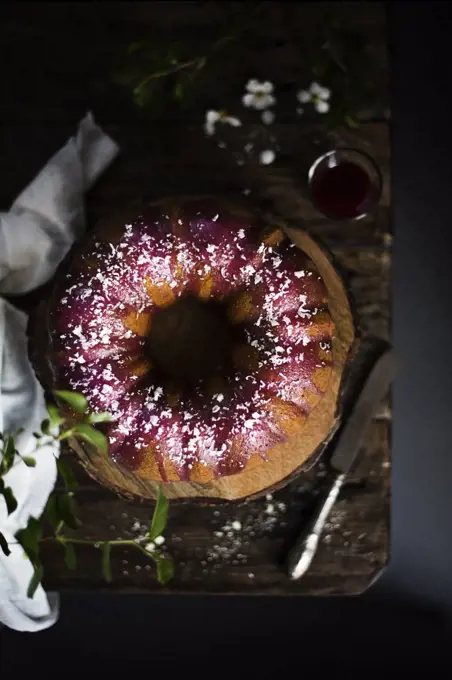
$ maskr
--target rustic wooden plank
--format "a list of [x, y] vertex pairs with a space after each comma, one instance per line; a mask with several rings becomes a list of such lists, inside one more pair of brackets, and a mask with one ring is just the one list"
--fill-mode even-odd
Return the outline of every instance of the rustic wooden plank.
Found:
[[[159, 197], [164, 193], [172, 192], [197, 193], [221, 192], [243, 197], [243, 190], [247, 188], [246, 176], [241, 169], [227, 164], [226, 151], [221, 150], [204, 138], [199, 129], [197, 134], [190, 134], [190, 141], [178, 146], [178, 152], [163, 154], [159, 141], [168, 137], [164, 128], [150, 131], [146, 128], [138, 128], [127, 134], [120, 157], [102, 177], [87, 197], [87, 213], [90, 226], [125, 204], [143, 196]], [[389, 177], [387, 162], [384, 150], [389, 148], [387, 124], [364, 124], [361, 129], [361, 137], [366, 143], [354, 143], [356, 147], [375, 150], [382, 148], [379, 154], [379, 160], [384, 179], [384, 191], [381, 202], [374, 214], [359, 221], [349, 220], [339, 223], [324, 218], [308, 200], [304, 200], [299, 211], [303, 222], [312, 234], [329, 246], [372, 248], [379, 247], [387, 248], [390, 244]], [[68, 137], [74, 131], [67, 124], [28, 126], [20, 125], [8, 125], [8, 135], [0, 135], [0, 157], [13, 158], [14, 149], [22, 142], [31, 148], [30, 159], [26, 166], [18, 168], [16, 181], [13, 173], [9, 173], [9, 180], [3, 183], [0, 195], [0, 205], [6, 209], [15, 196], [33, 175], [33, 165], [36, 172]], [[107, 126], [113, 137], [124, 138], [115, 126]], [[306, 182], [301, 175], [299, 181], [300, 193], [306, 190]], [[269, 170], [268, 174], [270, 183], [277, 171]], [[294, 128], [291, 137], [296, 137], [298, 128]], [[149, 159], [159, 158], [158, 165]], [[297, 147], [293, 147], [293, 156], [297, 155]], [[254, 198], [252, 192], [249, 197], [251, 204]], [[212, 165], [218, 169], [212, 174]]]
[[[135, 131], [124, 140], [124, 151], [121, 158], [98, 183], [88, 197], [88, 215], [91, 224], [128, 202], [134, 201], [137, 197], [146, 195], [150, 198], [158, 198], [164, 193], [222, 193], [243, 198], [246, 190], [251, 205], [267, 194], [272, 205], [282, 204], [285, 217], [303, 226], [329, 246], [372, 248], [387, 247], [391, 228], [389, 214], [389, 183], [388, 155], [389, 141], [387, 124], [368, 124], [361, 125], [361, 144], [355, 143], [356, 148], [371, 149], [378, 157], [384, 180], [382, 199], [375, 213], [359, 221], [348, 220], [338, 223], [327, 219], [313, 206], [307, 194], [307, 168], [323, 149], [306, 150], [307, 143], [312, 144], [312, 138], [300, 140], [300, 124], [283, 126], [286, 147], [291, 149], [291, 154], [277, 160], [274, 166], [255, 175], [255, 159], [246, 160], [244, 166], [237, 166], [234, 160], [235, 150], [218, 148], [211, 140], [204, 137], [199, 125], [190, 129], [190, 134], [182, 137], [176, 136], [177, 143], [164, 155], [157, 145], [159, 140], [166, 137], [163, 133]], [[293, 167], [298, 158], [308, 159], [310, 154], [310, 161], [304, 164], [304, 168]], [[149, 161], [154, 157], [160, 158], [158, 165]], [[245, 129], [242, 149], [249, 133]], [[279, 141], [281, 136], [275, 131], [275, 136]]]
[[[360, 463], [348, 480], [327, 524], [321, 547], [313, 567], [303, 580], [294, 584], [288, 582], [282, 563], [288, 545], [309, 512], [325, 473], [324, 465], [319, 465], [304, 477], [274, 495], [272, 499], [234, 505], [227, 504], [210, 507], [172, 503], [167, 533], [167, 546], [177, 563], [177, 574], [167, 591], [172, 592], [266, 592], [329, 594], [344, 592], [344, 578], [358, 577], [351, 588], [352, 592], [364, 589], [387, 561], [387, 552], [381, 548], [387, 544], [389, 487], [387, 478], [389, 423], [373, 421]], [[83, 536], [94, 540], [137, 537], [147, 529], [152, 512], [152, 503], [138, 504], [119, 499], [111, 491], [94, 489], [78, 493], [79, 515], [83, 523]], [[75, 576], [65, 570], [55, 548], [46, 544], [44, 552], [48, 586], [53, 588], [102, 587], [100, 565], [100, 551], [86, 546], [78, 547], [80, 570]], [[117, 591], [135, 589], [160, 592], [161, 588], [156, 581], [153, 568], [137, 550], [122, 547], [113, 550], [114, 581], [110, 589]], [[233, 522], [240, 522], [240, 530], [223, 528]]]
[[388, 251], [356, 250], [346, 250], [334, 249], [333, 252], [341, 266], [345, 269], [359, 321], [359, 325], [364, 335], [374, 335], [389, 340], [390, 330], [390, 278], [391, 256]]

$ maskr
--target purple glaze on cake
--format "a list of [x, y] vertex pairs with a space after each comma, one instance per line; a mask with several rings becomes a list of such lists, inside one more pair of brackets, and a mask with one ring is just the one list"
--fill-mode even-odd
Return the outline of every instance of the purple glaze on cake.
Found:
[[[55, 291], [49, 317], [53, 348], [52, 363], [57, 387], [82, 391], [94, 411], [110, 411], [115, 421], [107, 426], [111, 456], [117, 463], [157, 479], [168, 480], [168, 470], [176, 471], [176, 478], [189, 479], [195, 466], [203, 465], [215, 475], [237, 474], [254, 454], [265, 458], [266, 452], [288, 436], [279, 413], [282, 407], [293, 418], [303, 420], [322, 395], [314, 380], [319, 371], [331, 369], [331, 335], [334, 328], [327, 310], [327, 290], [309, 258], [286, 240], [274, 248], [263, 241], [260, 226], [210, 200], [191, 200], [148, 206], [136, 219], [125, 224], [121, 234], [110, 239], [108, 228], [90, 237], [80, 255], [75, 258]], [[210, 392], [204, 382], [179, 394], [177, 404], [170, 405], [167, 383], [158, 380], [146, 357], [146, 333], [133, 325], [151, 322], [158, 310], [189, 294], [206, 301], [219, 300], [228, 305], [232, 321], [240, 331], [243, 345], [255, 357], [248, 367], [237, 366], [235, 371], [222, 377], [222, 391]]]

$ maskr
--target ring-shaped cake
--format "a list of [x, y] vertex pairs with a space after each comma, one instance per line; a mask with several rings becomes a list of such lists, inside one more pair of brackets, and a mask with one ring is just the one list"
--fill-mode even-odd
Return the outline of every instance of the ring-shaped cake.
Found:
[[[169, 199], [146, 206], [130, 219], [108, 221], [89, 236], [58, 278], [48, 307], [47, 330], [50, 341], [53, 386], [84, 393], [92, 411], [109, 411], [114, 422], [102, 425], [109, 439], [109, 455], [114, 463], [144, 479], [164, 482], [183, 481], [204, 482], [242, 472], [253, 461], [265, 465], [268, 450], [302, 432], [305, 422], [327, 390], [332, 372], [332, 339], [336, 329], [328, 310], [328, 291], [314, 263], [278, 229], [270, 229], [246, 213], [210, 198]], [[172, 350], [171, 345], [180, 341], [183, 335], [186, 345]], [[196, 329], [187, 332], [187, 318]]]

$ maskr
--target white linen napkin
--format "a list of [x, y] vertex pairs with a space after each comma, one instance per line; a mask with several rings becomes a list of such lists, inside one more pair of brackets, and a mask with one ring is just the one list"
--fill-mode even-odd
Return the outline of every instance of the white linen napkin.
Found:
[[[85, 230], [84, 194], [118, 153], [118, 146], [96, 124], [89, 112], [80, 123], [75, 137], [70, 138], [64, 147], [54, 155], [39, 174], [14, 202], [9, 212], [0, 214], [0, 433], [13, 434], [19, 427], [24, 430], [16, 439], [17, 451], [26, 456], [34, 450], [35, 442], [32, 432], [40, 429], [40, 424], [47, 416], [43, 393], [28, 359], [26, 334], [27, 316], [3, 299], [1, 295], [19, 295], [30, 291], [49, 280], [74, 241]], [[14, 538], [16, 533], [27, 525], [30, 516], [39, 518], [56, 481], [56, 458], [60, 448], [51, 440], [34, 455], [37, 467], [29, 468], [19, 459], [5, 476], [5, 484], [11, 487], [18, 502], [18, 508], [8, 517], [4, 498], [0, 496], [0, 530], [10, 545], [11, 553], [7, 558], [0, 549], [0, 622], [18, 631], [39, 631], [51, 626], [58, 618], [58, 595], [50, 592], [49, 599], [40, 585], [31, 600], [26, 594], [33, 568]]]

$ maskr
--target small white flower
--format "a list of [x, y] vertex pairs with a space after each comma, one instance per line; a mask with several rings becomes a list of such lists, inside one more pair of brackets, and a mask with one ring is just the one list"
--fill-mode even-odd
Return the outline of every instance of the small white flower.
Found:
[[320, 85], [316, 82], [313, 82], [310, 87], [310, 90], [313, 95], [317, 96], [321, 99], [324, 100], [328, 100], [330, 97], [331, 93], [329, 89], [325, 87]]
[[307, 90], [302, 90], [297, 93], [297, 99], [301, 104], [312, 103], [318, 113], [327, 113], [330, 107], [329, 102], [331, 95], [331, 93], [329, 89], [313, 81]]
[[314, 106], [317, 112], [323, 114], [328, 112], [330, 107], [329, 103], [325, 101], [321, 100], [316, 102], [315, 102]]
[[275, 115], [272, 111], [268, 110], [264, 110], [261, 116], [261, 117], [264, 124], [268, 125], [272, 123], [273, 123], [274, 119], [275, 119]]
[[155, 545], [159, 546], [164, 544], [163, 543], [165, 542], [165, 538], [164, 537], [160, 535], [161, 536], [157, 536], [154, 540]]
[[149, 543], [145, 545], [145, 550], [148, 552], [154, 552], [155, 550], [155, 544], [152, 542]]
[[272, 93], [274, 88], [272, 83], [268, 81], [261, 82], [256, 79], [252, 79], [247, 82], [246, 88], [247, 92], [242, 98], [242, 102], [245, 107], [252, 108], [259, 110], [263, 110], [275, 104], [276, 100]]
[[211, 135], [215, 134], [215, 128], [217, 123], [229, 124], [234, 127], [238, 127], [241, 126], [241, 122], [238, 118], [228, 115], [226, 111], [210, 110], [206, 112], [205, 123], [204, 127], [206, 134]]
[[275, 154], [273, 150], [269, 149], [268, 149], [261, 152], [259, 158], [261, 164], [266, 165], [271, 164], [275, 159]]

